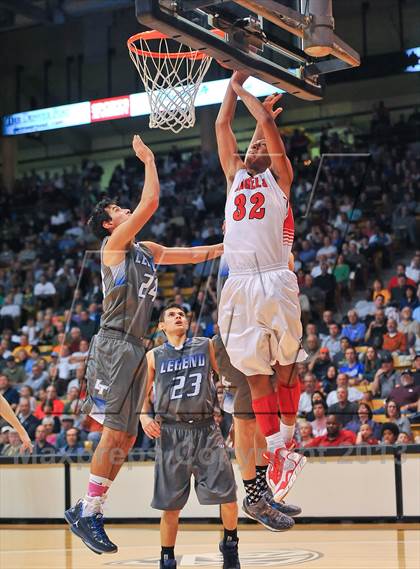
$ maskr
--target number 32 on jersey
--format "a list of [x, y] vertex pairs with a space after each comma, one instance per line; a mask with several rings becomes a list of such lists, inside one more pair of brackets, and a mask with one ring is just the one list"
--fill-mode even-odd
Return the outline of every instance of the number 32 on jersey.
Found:
[[[249, 213], [248, 219], [263, 219], [265, 216], [265, 207], [263, 207], [265, 200], [265, 196], [260, 192], [256, 192], [249, 197], [249, 202], [253, 205]], [[247, 213], [247, 197], [245, 194], [241, 193], [235, 196], [234, 203], [236, 209], [233, 214], [233, 219], [236, 221], [240, 221], [244, 219]]]

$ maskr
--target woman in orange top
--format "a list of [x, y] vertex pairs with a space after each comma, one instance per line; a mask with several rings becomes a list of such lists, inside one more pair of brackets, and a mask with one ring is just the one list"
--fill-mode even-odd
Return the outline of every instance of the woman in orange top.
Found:
[[374, 301], [378, 295], [383, 295], [385, 304], [388, 304], [391, 298], [391, 294], [389, 290], [383, 287], [383, 284], [381, 280], [377, 279], [376, 279], [373, 284], [372, 299]]

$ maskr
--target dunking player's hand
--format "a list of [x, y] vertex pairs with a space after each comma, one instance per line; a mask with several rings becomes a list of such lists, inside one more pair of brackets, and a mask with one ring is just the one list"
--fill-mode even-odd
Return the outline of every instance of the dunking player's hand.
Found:
[[242, 86], [245, 81], [249, 78], [250, 74], [247, 72], [243, 70], [236, 70], [232, 75], [231, 80], [232, 84], [237, 84]]
[[134, 135], [132, 145], [134, 151], [137, 157], [144, 163], [154, 161], [154, 155], [150, 148], [144, 144], [142, 140], [139, 135]]
[[[263, 135], [271, 161], [270, 169], [280, 184], [280, 185], [287, 198], [290, 194], [290, 190], [293, 179], [293, 171], [289, 160], [287, 157], [286, 150], [277, 127], [275, 121], [273, 106], [270, 106], [272, 110], [268, 109], [251, 93], [244, 88], [241, 83], [244, 79], [244, 72], [234, 72], [230, 83], [233, 89], [254, 117], [257, 122], [261, 124]], [[267, 106], [271, 105], [271, 99], [267, 102]]]
[[147, 415], [142, 414], [140, 420], [143, 430], [146, 434], [148, 436], [153, 439], [160, 437], [160, 427], [159, 423]]
[[278, 94], [274, 94], [270, 95], [264, 100], [263, 105], [266, 110], [270, 113], [274, 120], [275, 119], [276, 119], [278, 115], [282, 113], [283, 109], [282, 107], [278, 107], [277, 109], [274, 109], [275, 104], [281, 99], [283, 95], [280, 93]]

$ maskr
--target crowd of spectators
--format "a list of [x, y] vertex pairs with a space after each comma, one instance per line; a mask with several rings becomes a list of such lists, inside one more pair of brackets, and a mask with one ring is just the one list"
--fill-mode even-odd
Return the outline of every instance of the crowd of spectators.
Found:
[[[325, 161], [309, 215], [304, 217], [320, 158], [311, 158], [310, 139], [297, 130], [286, 140], [294, 165], [293, 207], [295, 215], [295, 271], [299, 282], [305, 347], [310, 357], [299, 369], [303, 389], [299, 411], [301, 419], [299, 435], [301, 445], [363, 444], [391, 440], [388, 431], [399, 441], [413, 442], [409, 419], [418, 413], [420, 358], [420, 252], [413, 250], [417, 243], [416, 226], [420, 188], [420, 160], [415, 145], [379, 143], [375, 135], [365, 149], [373, 154], [369, 169], [365, 158], [336, 158]], [[129, 159], [115, 168], [107, 188], [103, 182], [103, 167], [88, 159], [80, 166], [53, 173], [29, 172], [19, 179], [12, 193], [0, 192], [3, 217], [0, 257], [0, 392], [7, 398], [32, 437], [37, 453], [53, 452], [78, 455], [94, 448], [100, 438], [101, 426], [80, 411], [85, 392], [84, 372], [91, 339], [100, 326], [102, 295], [98, 244], [86, 225], [91, 208], [106, 192], [122, 206], [132, 208], [138, 201], [144, 174], [140, 162]], [[159, 211], [140, 235], [170, 246], [213, 244], [221, 240], [226, 185], [216, 155], [180, 151], [177, 147], [157, 158], [162, 190]], [[192, 314], [190, 334], [212, 336], [216, 331], [216, 284], [217, 262], [191, 267], [169, 267], [170, 287], [160, 287], [146, 343], [148, 348], [164, 340], [154, 327], [160, 309], [168, 300], [174, 300]], [[322, 151], [337, 152], [359, 150], [348, 136], [324, 129], [319, 143]], [[15, 432], [0, 422], [0, 455], [12, 456], [20, 450]], [[413, 251], [408, 265], [396, 264], [395, 252], [398, 247]], [[136, 446], [148, 451], [151, 443], [140, 430]], [[395, 272], [387, 284], [380, 281], [386, 269]], [[375, 420], [376, 413], [387, 418], [381, 430]], [[353, 298], [365, 290], [364, 299], [356, 303]], [[343, 314], [343, 307], [350, 302], [352, 308]]]

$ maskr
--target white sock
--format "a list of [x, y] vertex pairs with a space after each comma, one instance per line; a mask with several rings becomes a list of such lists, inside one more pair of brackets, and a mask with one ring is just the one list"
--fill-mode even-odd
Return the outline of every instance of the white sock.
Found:
[[283, 448], [285, 445], [285, 443], [282, 435], [281, 432], [278, 432], [266, 437], [267, 447], [267, 448], [269, 452], [273, 452], [277, 449], [279, 448]]
[[103, 513], [103, 506], [107, 496], [105, 494], [102, 496], [91, 496], [87, 495], [83, 498], [83, 502], [82, 517], [88, 517], [93, 515], [97, 513]]
[[281, 434], [283, 438], [285, 443], [286, 443], [290, 442], [293, 438], [295, 430], [295, 425], [291, 426], [286, 425], [282, 422], [280, 422], [280, 434]]

